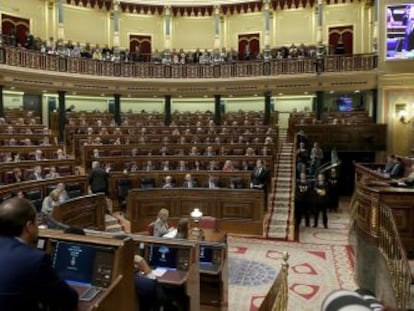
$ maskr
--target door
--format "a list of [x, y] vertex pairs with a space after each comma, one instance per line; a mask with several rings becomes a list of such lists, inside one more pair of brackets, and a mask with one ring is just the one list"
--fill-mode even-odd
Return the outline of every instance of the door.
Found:
[[258, 33], [254, 33], [252, 34], [243, 34], [239, 35], [238, 42], [239, 61], [240, 60], [249, 60], [256, 59], [260, 52], [260, 34]]
[[151, 36], [139, 35], [130, 35], [130, 52], [133, 53], [136, 49], [137, 45], [139, 48], [139, 50], [142, 56], [142, 60], [146, 62], [147, 62], [151, 60], [151, 54], [152, 50], [151, 45]]
[[329, 27], [329, 46], [330, 54], [353, 54], [353, 26], [343, 26], [339, 27]]
[[[2, 22], [2, 34], [8, 36], [14, 34], [15, 38], [15, 45], [20, 45], [24, 46], [26, 39], [26, 32], [30, 31], [30, 23], [29, 19], [26, 19], [5, 14], [1, 14]], [[8, 43], [11, 42], [6, 39]]]

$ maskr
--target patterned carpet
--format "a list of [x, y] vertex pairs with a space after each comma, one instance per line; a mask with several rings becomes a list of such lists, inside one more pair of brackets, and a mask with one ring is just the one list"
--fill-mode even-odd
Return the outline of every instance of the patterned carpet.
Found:
[[229, 311], [255, 311], [270, 287], [280, 268], [283, 250], [290, 254], [289, 263], [289, 297], [288, 310], [318, 310], [325, 296], [333, 290], [339, 288], [354, 289], [355, 285], [353, 281], [353, 260], [350, 248], [347, 244], [347, 235], [349, 218], [346, 212], [329, 214], [329, 229], [300, 227], [300, 242], [271, 241], [263, 239], [250, 239], [238, 237], [229, 237]]

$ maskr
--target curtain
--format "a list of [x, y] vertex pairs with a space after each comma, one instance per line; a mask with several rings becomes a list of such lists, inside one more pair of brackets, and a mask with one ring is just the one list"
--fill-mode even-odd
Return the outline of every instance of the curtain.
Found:
[[134, 52], [135, 51], [135, 47], [138, 46], [140, 47], [140, 51], [143, 57], [143, 61], [147, 62], [151, 60], [151, 54], [152, 50], [151, 45], [151, 36], [137, 35], [130, 35], [130, 52]]
[[330, 54], [353, 54], [353, 26], [343, 26], [339, 27], [329, 27], [329, 48]]
[[239, 61], [240, 60], [246, 60], [245, 56], [246, 46], [249, 46], [250, 55], [250, 59], [256, 59], [258, 54], [260, 53], [260, 34], [256, 33], [252, 34], [245, 34], [239, 35], [238, 42]]
[[2, 22], [2, 34], [7, 36], [11, 34], [13, 30], [15, 31], [16, 39], [16, 44], [21, 44], [23, 47], [26, 40], [26, 32], [30, 31], [30, 23], [29, 19], [26, 19], [9, 15], [5, 14], [1, 14]]

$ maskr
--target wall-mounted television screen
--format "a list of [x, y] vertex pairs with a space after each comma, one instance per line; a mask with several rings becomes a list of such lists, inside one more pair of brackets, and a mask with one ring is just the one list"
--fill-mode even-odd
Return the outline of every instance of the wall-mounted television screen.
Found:
[[337, 98], [337, 110], [343, 112], [352, 111], [353, 109], [353, 102], [351, 97], [343, 96]]
[[386, 7], [386, 28], [386, 60], [399, 59], [414, 59], [414, 4], [400, 4], [398, 5], [390, 5]]

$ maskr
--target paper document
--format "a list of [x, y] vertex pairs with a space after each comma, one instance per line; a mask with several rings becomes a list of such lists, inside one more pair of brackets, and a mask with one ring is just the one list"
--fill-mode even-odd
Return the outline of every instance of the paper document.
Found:
[[175, 229], [170, 230], [170, 231], [163, 235], [164, 238], [175, 238], [175, 237], [177, 234], [177, 229], [173, 228]]
[[161, 268], [159, 267], [153, 270], [152, 271], [151, 273], [157, 277], [161, 277], [165, 274], [167, 270], [166, 268]]

